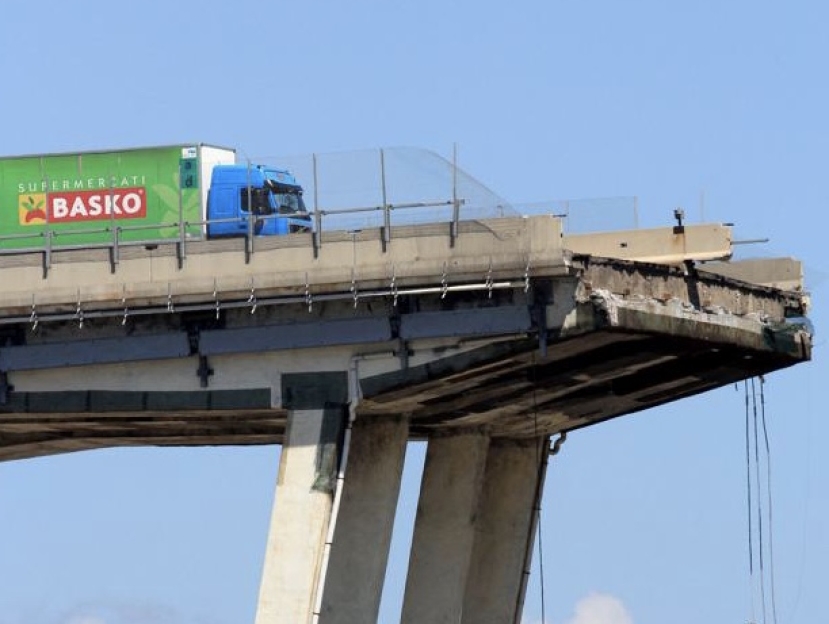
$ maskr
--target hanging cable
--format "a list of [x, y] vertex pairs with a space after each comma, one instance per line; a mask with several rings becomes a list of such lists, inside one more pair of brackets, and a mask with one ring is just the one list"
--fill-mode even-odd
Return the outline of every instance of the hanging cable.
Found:
[[772, 618], [774, 624], [777, 624], [777, 618], [775, 588], [774, 563], [773, 532], [772, 524], [773, 518], [773, 511], [771, 481], [771, 469], [770, 446], [765, 411], [764, 387], [765, 383], [764, 377], [760, 375], [760, 407], [763, 433], [765, 445], [766, 457], [766, 481], [768, 512], [768, 544], [770, 575], [769, 582], [771, 596]]
[[545, 578], [543, 562], [543, 540], [542, 535], [541, 508], [540, 501], [537, 508], [538, 543], [539, 564], [541, 608], [541, 621], [546, 623], [545, 590]]
[[757, 495], [758, 551], [761, 603], [762, 623], [766, 624], [766, 606], [765, 583], [764, 558], [763, 554], [764, 548], [763, 523], [762, 497], [760, 473], [759, 438], [757, 401], [755, 381], [752, 377], [751, 383], [754, 441], [755, 479]]
[[[545, 579], [543, 563], [542, 515], [541, 514], [541, 493], [540, 490], [537, 497], [535, 510], [538, 539], [539, 573], [540, 579], [540, 593], [541, 621], [546, 623], [545, 584]], [[531, 363], [532, 367], [532, 388], [533, 408], [534, 430], [534, 438], [536, 441], [536, 464], [542, 471], [541, 462], [547, 462], [547, 457], [541, 458], [541, 446], [539, 443], [539, 437], [537, 393], [537, 367], [535, 350], [533, 350]], [[539, 479], [543, 478], [539, 473]], [[544, 451], [546, 454], [547, 450], [545, 447]]]
[[750, 608], [750, 623], [755, 623], [755, 590], [754, 575], [753, 552], [753, 532], [752, 515], [753, 511], [752, 500], [751, 461], [750, 428], [750, 415], [748, 381], [744, 381], [745, 409], [745, 447], [746, 469], [747, 514], [748, 536], [749, 568]]
[[[749, 381], [745, 380], [745, 425], [747, 512], [749, 539], [749, 572], [751, 592], [751, 624], [756, 624], [755, 611], [757, 601], [757, 588], [759, 584], [762, 623], [766, 624], [769, 605], [773, 624], [777, 624], [776, 591], [774, 564], [773, 529], [773, 509], [771, 457], [768, 427], [765, 411], [765, 380], [762, 374], [759, 378], [759, 410], [758, 406], [758, 389], [754, 377]], [[754, 560], [758, 562], [758, 576], [754, 574]], [[767, 514], [763, 509], [764, 497], [768, 508]], [[758, 431], [762, 427], [762, 447]], [[766, 591], [767, 586], [771, 597], [769, 601]], [[761, 471], [761, 465], [765, 461], [765, 470]], [[765, 564], [767, 560], [769, 565], [767, 574]], [[755, 522], [757, 533], [756, 539], [754, 535]], [[764, 534], [764, 518], [767, 522]], [[765, 476], [765, 484], [761, 476]]]

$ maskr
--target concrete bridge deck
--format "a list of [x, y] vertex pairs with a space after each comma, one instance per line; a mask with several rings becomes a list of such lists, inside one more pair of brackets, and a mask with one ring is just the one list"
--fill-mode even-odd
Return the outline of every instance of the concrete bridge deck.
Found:
[[187, 243], [186, 248], [121, 248], [116, 263], [111, 250], [52, 251], [47, 266], [38, 254], [0, 256], [0, 461], [106, 447], [148, 445], [283, 444], [277, 494], [256, 622], [370, 622], [376, 618], [407, 439], [429, 439], [402, 622], [516, 622], [520, 615], [549, 437], [805, 361], [811, 357], [811, 336], [799, 321], [809, 307], [797, 263], [788, 259], [765, 265], [718, 262], [731, 255], [730, 228], [711, 225], [564, 237], [558, 219], [544, 216], [462, 222], [452, 245], [446, 224], [395, 228], [390, 242], [371, 231], [329, 233], [316, 256], [307, 234], [255, 241], [253, 252], [238, 240]]
[[[786, 315], [804, 315], [804, 294], [749, 284], [698, 268], [573, 255], [552, 218], [540, 217], [464, 223], [455, 248], [448, 248], [445, 228], [417, 225], [399, 232], [386, 254], [370, 232], [330, 235], [316, 261], [303, 236], [257, 241], [261, 247], [246, 265], [239, 240], [193, 244], [183, 269], [176, 267], [174, 253], [131, 249], [113, 274], [99, 251], [66, 253], [43, 280], [37, 257], [4, 258], [0, 328], [4, 346], [0, 348], [0, 459], [119, 445], [275, 444], [283, 440], [289, 404], [280, 377], [299, 350], [313, 361], [324, 348], [337, 354], [334, 359], [360, 363], [360, 414], [407, 414], [414, 438], [453, 428], [482, 427], [495, 436], [530, 437], [559, 433], [787, 366], [810, 357], [807, 334], [786, 323]], [[711, 227], [677, 236], [671, 230], [646, 232], [642, 243], [621, 245], [596, 237], [593, 244], [649, 258], [664, 258], [649, 250], [683, 246], [669, 259], [722, 254], [729, 241]], [[224, 375], [224, 360], [248, 360], [257, 373]], [[155, 370], [177, 370], [175, 390], [153, 380]], [[575, 238], [570, 246], [584, 248], [590, 241]], [[630, 240], [632, 232], [607, 235]]]
[[[372, 358], [397, 362], [396, 370], [361, 378], [360, 414], [408, 414], [413, 437], [427, 437], [431, 432], [460, 427], [485, 427], [493, 436], [528, 437], [556, 434], [761, 374], [808, 359], [810, 344], [804, 332], [781, 321], [785, 309], [796, 309], [797, 297], [703, 273], [688, 277], [680, 269], [585, 257], [571, 263], [571, 276], [548, 281], [555, 303], [534, 307], [523, 287], [478, 292], [449, 302], [434, 294], [430, 310], [422, 299], [419, 311], [401, 311], [413, 304], [408, 295], [398, 293], [398, 313], [386, 302], [382, 315], [354, 316], [351, 306], [328, 318], [232, 326], [234, 317], [247, 322], [248, 310], [227, 310], [222, 330], [202, 315], [206, 327], [199, 330], [197, 351], [191, 352], [187, 313], [172, 313], [169, 322], [183, 325], [163, 333], [139, 327], [144, 318], [137, 316], [130, 336], [35, 342], [0, 349], [0, 367], [14, 386], [0, 406], [0, 457], [8, 458], [119, 445], [269, 444], [283, 441], [288, 403], [272, 385], [242, 390], [229, 388], [177, 390], [111, 388], [106, 367], [143, 366], [146, 360], [174, 360], [188, 371], [182, 385], [196, 386], [201, 357], [209, 358], [215, 370], [227, 356], [262, 358], [265, 351], [344, 347], [355, 341]], [[73, 335], [106, 336], [112, 328], [100, 320], [89, 320], [84, 328], [64, 328]], [[762, 309], [775, 322], [724, 311], [739, 298], [748, 311]], [[82, 384], [62, 382], [67, 376], [80, 374]], [[706, 301], [709, 312], [694, 308], [692, 301]], [[63, 390], [35, 390], [38, 375], [44, 388], [59, 387]], [[403, 348], [410, 365], [399, 368]], [[420, 363], [422, 350], [430, 353], [429, 362]], [[639, 281], [636, 296], [624, 296]], [[26, 391], [28, 373], [33, 389]]]

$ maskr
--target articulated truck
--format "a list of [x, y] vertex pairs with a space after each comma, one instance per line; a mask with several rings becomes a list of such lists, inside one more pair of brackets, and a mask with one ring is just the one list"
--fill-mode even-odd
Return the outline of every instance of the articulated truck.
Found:
[[248, 235], [271, 236], [312, 230], [312, 223], [304, 205], [301, 188], [289, 171], [269, 166], [237, 162], [235, 150], [201, 144], [185, 144], [170, 146], [0, 158], [0, 251], [43, 247], [45, 243], [55, 247], [109, 244], [115, 239], [120, 242], [138, 242], [179, 238], [198, 239]]

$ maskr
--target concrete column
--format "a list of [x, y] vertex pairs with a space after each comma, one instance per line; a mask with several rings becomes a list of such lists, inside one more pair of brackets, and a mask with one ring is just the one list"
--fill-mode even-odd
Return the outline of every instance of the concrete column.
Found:
[[489, 438], [481, 433], [466, 433], [449, 437], [437, 437], [429, 441], [411, 551], [401, 622], [405, 624], [456, 624], [460, 621], [467, 578], [473, 547], [475, 526]]
[[372, 623], [377, 622], [403, 468], [408, 432], [408, 421], [401, 417], [373, 417], [356, 419], [351, 433], [344, 480], [325, 582], [320, 620], [321, 624], [351, 624], [359, 622]]
[[289, 409], [286, 437], [282, 449], [278, 477], [255, 622], [259, 624], [306, 624], [311, 621], [323, 554], [331, 516], [343, 429], [347, 416], [347, 378], [345, 373], [320, 372], [282, 375], [282, 404]]
[[535, 532], [536, 506], [544, 476], [547, 448], [546, 441], [493, 439], [489, 447], [473, 552], [463, 603], [462, 623], [467, 624], [513, 624], [521, 621], [521, 613]]

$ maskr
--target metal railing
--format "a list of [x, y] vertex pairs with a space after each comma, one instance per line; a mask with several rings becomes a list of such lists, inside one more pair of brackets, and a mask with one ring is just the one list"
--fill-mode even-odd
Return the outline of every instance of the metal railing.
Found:
[[[392, 240], [393, 228], [406, 225], [445, 223], [450, 248], [455, 245], [461, 220], [517, 216], [520, 212], [457, 167], [456, 149], [450, 162], [431, 152], [401, 148], [302, 157], [281, 157], [272, 161], [287, 164], [301, 181], [309, 180], [313, 208], [305, 212], [264, 214], [248, 211], [237, 217], [217, 219], [185, 220], [181, 190], [178, 199], [178, 219], [174, 221], [135, 224], [119, 222], [112, 209], [103, 226], [70, 228], [65, 224], [50, 223], [47, 209], [45, 223], [34, 232], [0, 235], [0, 256], [40, 254], [44, 279], [51, 271], [54, 253], [107, 250], [111, 273], [115, 273], [124, 248], [142, 247], [152, 249], [167, 245], [174, 246], [179, 268], [184, 266], [189, 241], [206, 241], [212, 225], [235, 223], [241, 224], [237, 238], [244, 239], [245, 263], [256, 250], [257, 225], [273, 219], [290, 219], [301, 228], [307, 223], [307, 230], [296, 235], [306, 236], [316, 258], [320, 254], [324, 233], [335, 231], [352, 232], [376, 229], [384, 253]], [[622, 225], [636, 228], [637, 222], [635, 197], [548, 202], [521, 206], [521, 214], [544, 213], [560, 216], [570, 231], [589, 210], [624, 216], [632, 213], [633, 218]], [[336, 184], [338, 174], [348, 193], [340, 197], [328, 187], [319, 185], [329, 170]], [[408, 174], [412, 171], [426, 173], [420, 176]], [[444, 189], [436, 194], [432, 188]]]

